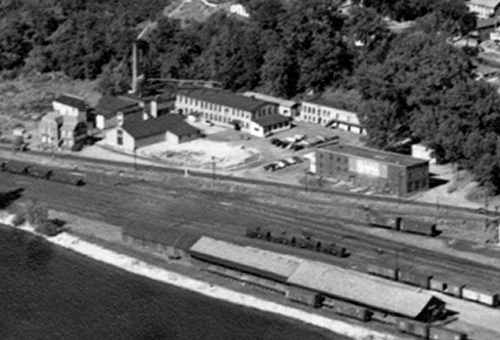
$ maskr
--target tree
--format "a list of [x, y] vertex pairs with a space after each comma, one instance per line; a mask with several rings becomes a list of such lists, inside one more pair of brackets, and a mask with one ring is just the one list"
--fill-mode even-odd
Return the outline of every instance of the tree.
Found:
[[27, 203], [25, 207], [26, 215], [26, 220], [28, 223], [36, 228], [36, 227], [40, 226], [48, 220], [48, 208], [43, 204], [36, 200], [32, 200]]
[[275, 48], [268, 50], [264, 56], [264, 63], [261, 69], [261, 76], [266, 92], [279, 97], [290, 98], [296, 95], [297, 91], [299, 76], [299, 69], [297, 60], [294, 51], [287, 50], [282, 45]]
[[125, 62], [119, 62], [113, 59], [106, 67], [103, 72], [100, 78], [98, 85], [98, 91], [103, 94], [109, 94], [116, 95], [125, 93], [130, 87], [131, 81], [130, 75], [130, 71]]

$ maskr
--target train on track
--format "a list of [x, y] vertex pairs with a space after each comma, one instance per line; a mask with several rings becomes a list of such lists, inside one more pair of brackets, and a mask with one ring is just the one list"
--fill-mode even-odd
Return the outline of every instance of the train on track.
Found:
[[59, 169], [55, 170], [49, 167], [38, 165], [34, 165], [27, 163], [16, 161], [2, 161], [0, 164], [0, 171], [25, 176], [47, 180], [77, 186], [82, 186], [86, 184], [83, 177], [80, 175]]
[[411, 268], [394, 268], [377, 264], [368, 264], [366, 271], [370, 274], [378, 276], [427, 289], [438, 291], [448, 295], [454, 296], [466, 300], [472, 301], [484, 305], [497, 308], [500, 304], [499, 294], [488, 290], [464, 284], [458, 284], [453, 280], [417, 271]]
[[364, 215], [364, 219], [368, 225], [376, 227], [385, 228], [401, 232], [423, 235], [432, 237], [438, 235], [438, 231], [435, 223], [418, 220], [410, 219], [403, 217], [391, 217], [385, 216], [367, 207], [360, 207]]
[[270, 228], [254, 227], [249, 227], [246, 231], [246, 236], [250, 238], [262, 239], [267, 241], [291, 246], [295, 247], [323, 253], [338, 257], [347, 257], [348, 255], [346, 248], [340, 247], [333, 243], [324, 242], [313, 237], [287, 233], [288, 232], [275, 230]]
[[396, 321], [396, 327], [400, 332], [413, 335], [423, 339], [436, 340], [467, 340], [468, 337], [466, 333], [456, 331], [439, 326], [431, 325], [430, 324], [408, 319], [398, 318]]

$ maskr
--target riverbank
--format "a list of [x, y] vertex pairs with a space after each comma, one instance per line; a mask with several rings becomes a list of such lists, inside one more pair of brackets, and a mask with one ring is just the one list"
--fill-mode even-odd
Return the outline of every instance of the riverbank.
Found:
[[[239, 305], [277, 314], [294, 319], [359, 340], [375, 339], [382, 340], [390, 340], [397, 339], [393, 336], [385, 334], [362, 327], [348, 324], [348, 323], [305, 312], [301, 310], [285, 306], [246, 294], [241, 293], [219, 286], [200, 281], [150, 264], [132, 257], [118, 253], [83, 240], [73, 235], [66, 233], [62, 233], [55, 237], [47, 238], [49, 242], [84, 255], [95, 260], [117, 267], [131, 273], [198, 293], [209, 297]], [[10, 225], [11, 217], [4, 215], [0, 222]], [[28, 226], [22, 226], [23, 230], [34, 233], [33, 229]]]

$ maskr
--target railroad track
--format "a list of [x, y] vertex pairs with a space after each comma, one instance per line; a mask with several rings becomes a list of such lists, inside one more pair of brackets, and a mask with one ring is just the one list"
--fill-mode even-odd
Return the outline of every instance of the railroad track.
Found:
[[[92, 184], [85, 187], [77, 188], [66, 185], [12, 175], [7, 175], [32, 185], [36, 188], [33, 197], [41, 196], [48, 204], [79, 215], [83, 211], [101, 215], [106, 222], [121, 225], [127, 223], [180, 225], [189, 226], [194, 224], [198, 230], [226, 234], [231, 237], [242, 236], [246, 226], [271, 225], [297, 231], [306, 231], [335, 240], [348, 249], [359, 262], [370, 260], [378, 257], [377, 253], [379, 249], [386, 249], [394, 254], [398, 253], [398, 261], [412, 263], [430, 268], [437, 268], [451, 275], [458, 275], [486, 282], [499, 281], [498, 269], [439, 253], [439, 263], [436, 263], [436, 253], [417, 247], [402, 246], [391, 241], [354, 230], [344, 225], [353, 224], [364, 225], [352, 219], [332, 216], [318, 216], [313, 213], [292, 209], [285, 206], [275, 206], [248, 199], [243, 195], [226, 194], [204, 190], [178, 189], [165, 193], [161, 187], [145, 183], [136, 183], [131, 186], [97, 185]], [[168, 210], [158, 209], [164, 203], [174, 205]], [[231, 204], [220, 204], [224, 202]]]

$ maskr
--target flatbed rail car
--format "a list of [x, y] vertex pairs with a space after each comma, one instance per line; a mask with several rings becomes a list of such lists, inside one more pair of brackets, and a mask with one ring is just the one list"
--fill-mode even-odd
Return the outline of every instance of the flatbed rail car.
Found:
[[313, 237], [305, 237], [301, 235], [289, 234], [283, 231], [278, 231], [276, 230], [258, 227], [249, 227], [246, 231], [245, 235], [250, 238], [261, 239], [267, 241], [291, 246], [295, 247], [323, 253], [339, 257], [347, 257], [348, 255], [346, 248], [340, 247], [333, 243], [323, 242]]
[[410, 233], [428, 236], [436, 236], [438, 233], [435, 223], [412, 219], [398, 216], [394, 217], [385, 216], [367, 207], [362, 207], [361, 209], [364, 215], [364, 220], [368, 225], [376, 227], [389, 229], [401, 232]]
[[5, 161], [0, 163], [0, 170], [4, 172], [25, 176], [47, 180], [68, 184], [76, 186], [80, 186], [85, 185], [84, 177], [80, 175], [69, 172], [61, 169], [54, 170], [49, 167], [40, 165], [35, 165], [27, 163], [16, 161]]
[[469, 284], [456, 282], [456, 279], [445, 277], [411, 269], [404, 266], [396, 268], [388, 265], [384, 265], [377, 263], [373, 263], [366, 266], [366, 272], [370, 274], [407, 284], [412, 285], [426, 289], [438, 291], [448, 295], [475, 302], [484, 305], [492, 307], [496, 307], [500, 305], [500, 295], [487, 289], [481, 289]]

